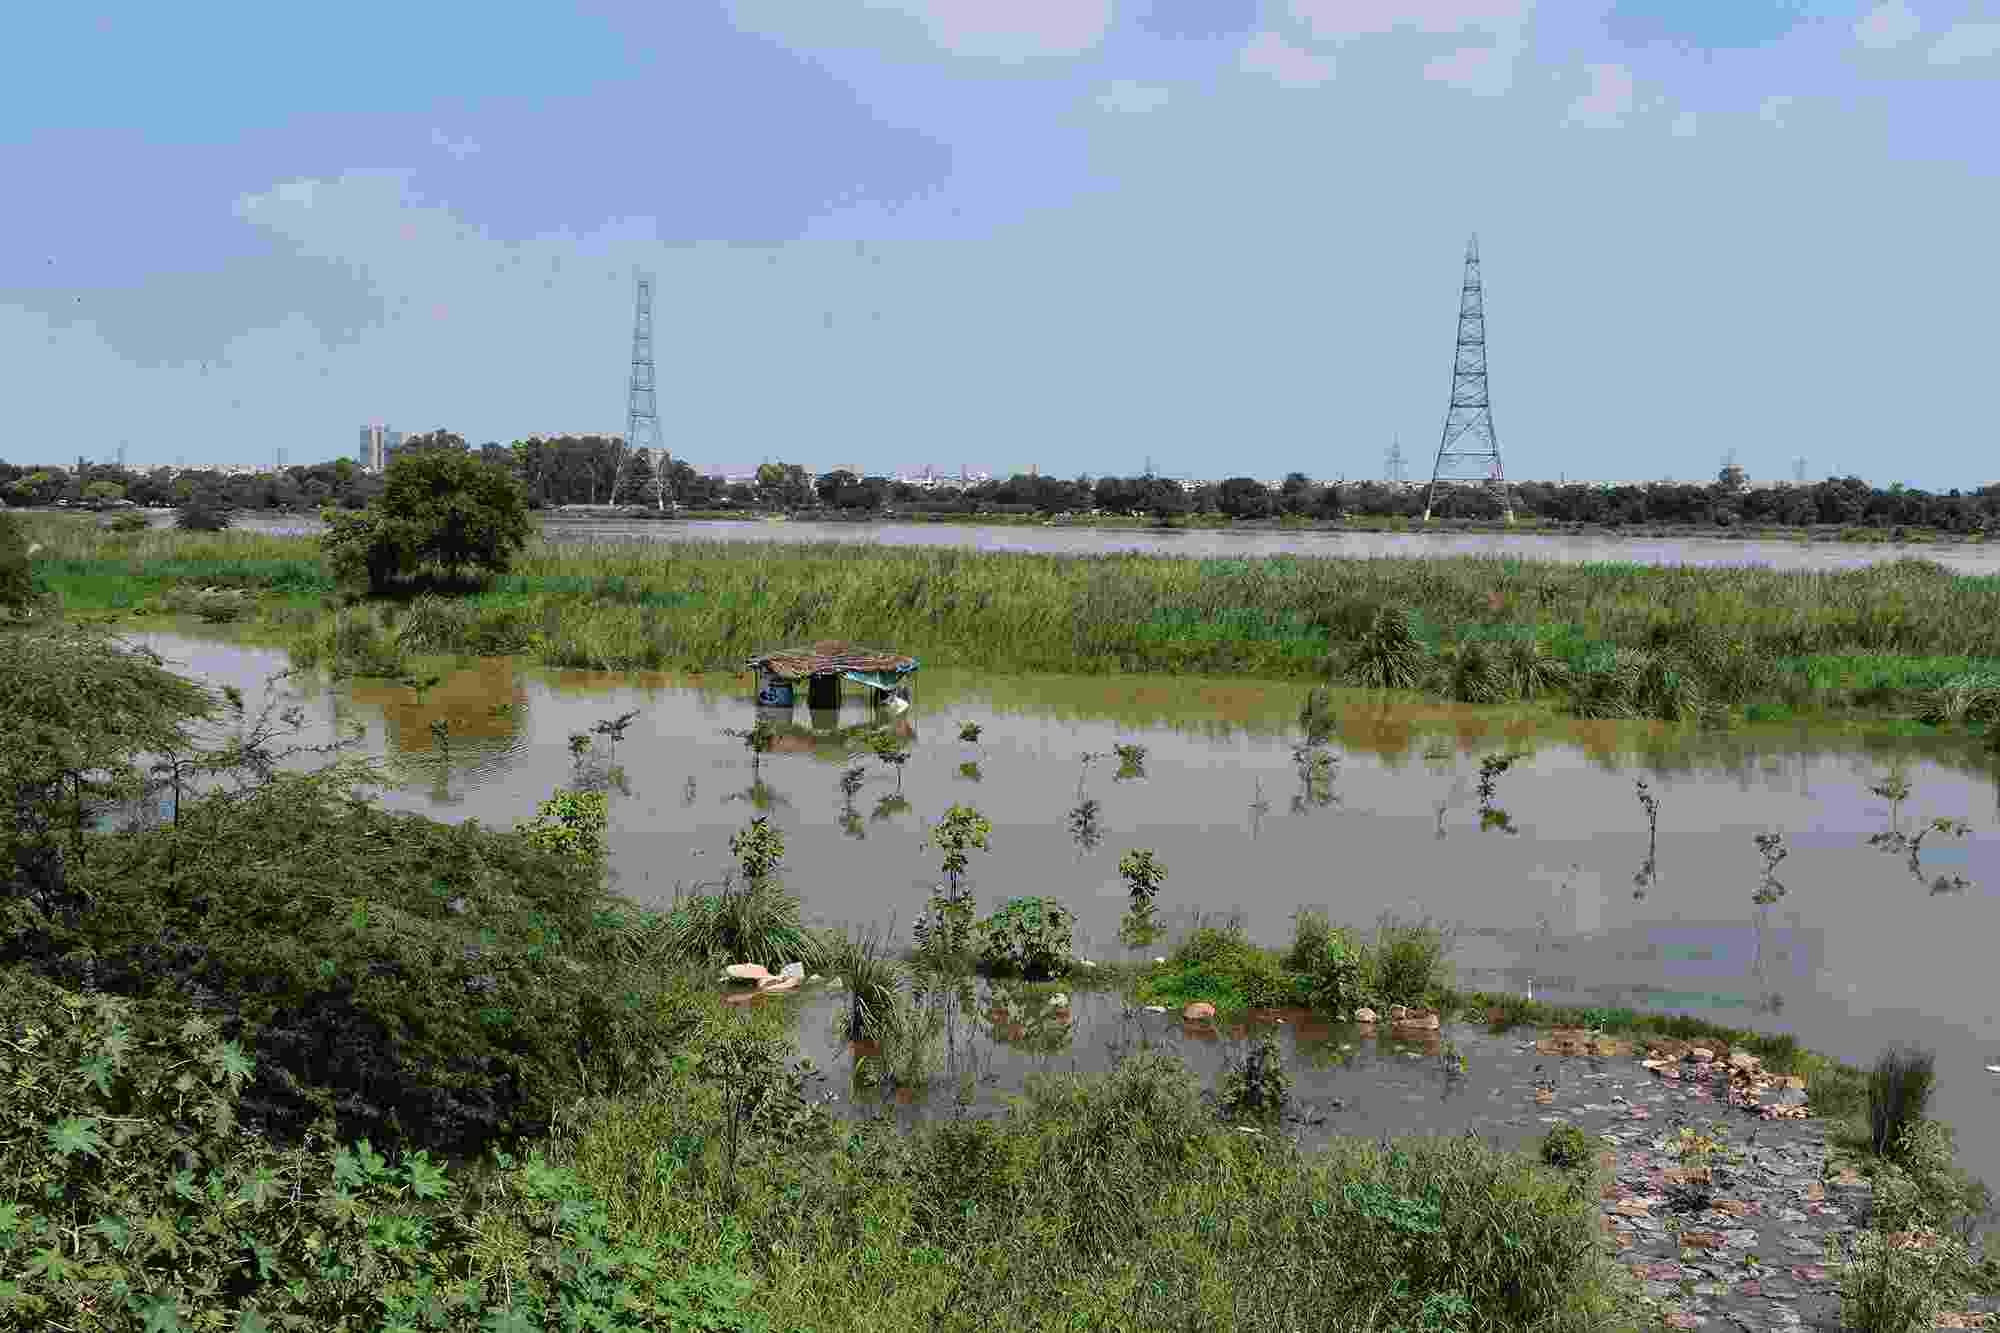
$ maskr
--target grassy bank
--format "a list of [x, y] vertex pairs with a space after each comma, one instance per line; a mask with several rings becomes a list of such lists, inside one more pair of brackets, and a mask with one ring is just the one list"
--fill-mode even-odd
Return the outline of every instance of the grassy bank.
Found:
[[[1530, 698], [1592, 716], [1776, 720], [1845, 709], [1981, 723], [1997, 712], [1989, 698], [1946, 686], [2000, 684], [2000, 577], [1958, 575], [1917, 560], [1832, 572], [1540, 563], [1495, 558], [1205, 560], [1135, 555], [1070, 557], [808, 544], [535, 541], [508, 575], [445, 595], [382, 604], [334, 626], [334, 586], [312, 538], [161, 531], [119, 536], [71, 518], [32, 518], [23, 524], [42, 547], [35, 568], [73, 614], [196, 611], [283, 632], [323, 659], [361, 648], [526, 653], [552, 667], [736, 669], [753, 651], [827, 636], [913, 651], [931, 666], [974, 666], [997, 672], [1127, 673], [1194, 672], [1315, 681], [1351, 671], [1384, 607], [1407, 614], [1415, 685], [1472, 703]], [[203, 588], [244, 589], [249, 598], [200, 597]]]

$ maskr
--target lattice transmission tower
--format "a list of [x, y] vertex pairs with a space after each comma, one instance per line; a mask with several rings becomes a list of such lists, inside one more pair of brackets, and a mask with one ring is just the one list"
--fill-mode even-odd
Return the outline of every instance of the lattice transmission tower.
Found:
[[609, 501], [614, 506], [632, 460], [642, 448], [650, 451], [647, 455], [654, 469], [657, 489], [668, 461], [661, 440], [656, 403], [652, 324], [652, 277], [635, 271], [635, 311], [628, 393], [627, 429], [617, 460]]
[[1512, 524], [1513, 514], [1491, 411], [1488, 383], [1484, 307], [1476, 233], [1469, 241], [1466, 251], [1450, 399], [1430, 485], [1427, 491], [1423, 521], [1429, 522], [1439, 486], [1478, 485], [1488, 490], [1498, 502], [1506, 522]]

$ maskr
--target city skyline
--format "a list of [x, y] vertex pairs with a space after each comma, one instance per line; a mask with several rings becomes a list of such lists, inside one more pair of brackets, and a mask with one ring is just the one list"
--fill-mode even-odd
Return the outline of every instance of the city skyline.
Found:
[[[1973, 127], [2000, 119], [2000, 28], [1970, 3], [1609, 0], [1558, 8], [1518, 0], [1087, 0], [1057, 6], [978, 0], [734, 0], [658, 11], [617, 4], [506, 27], [362, 4], [317, 35], [325, 57], [308, 69], [279, 58], [285, 39], [249, 21], [130, 7], [29, 14], [23, 39], [51, 54], [6, 88], [0, 166], [38, 206], [0, 218], [0, 346], [15, 374], [14, 431], [65, 443], [0, 447], [6, 457], [126, 455], [138, 467], [197, 452], [227, 463], [339, 456], [365, 421], [511, 441], [522, 421], [621, 421], [628, 401], [634, 267], [654, 273], [661, 441], [676, 458], [851, 459], [880, 472], [940, 452], [1069, 474], [1260, 475], [1376, 476], [1395, 438], [1412, 481], [1428, 477], [1445, 411], [1464, 236], [1481, 235], [1494, 416], [1510, 477], [1711, 475], [1729, 448], [1756, 478], [1790, 477], [1795, 454], [1827, 473], [1938, 490], [1983, 484], [1984, 419], [1966, 429], [1956, 396], [1984, 372], [1982, 227], [2000, 202], [2000, 150]], [[87, 56], [107, 92], [79, 102], [51, 79]], [[385, 92], [355, 103], [344, 57], [380, 66]], [[394, 15], [399, 40], [386, 56], [371, 35]], [[78, 402], [92, 402], [90, 438], [75, 439]]]

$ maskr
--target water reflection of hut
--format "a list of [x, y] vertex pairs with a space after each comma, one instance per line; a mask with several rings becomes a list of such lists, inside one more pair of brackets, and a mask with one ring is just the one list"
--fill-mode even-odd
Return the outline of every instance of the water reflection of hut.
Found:
[[848, 680], [868, 687], [877, 701], [907, 706], [911, 696], [910, 679], [921, 665], [917, 658], [884, 650], [863, 648], [838, 640], [820, 640], [809, 647], [774, 650], [752, 658], [747, 665], [757, 676], [757, 702], [760, 708], [788, 710], [796, 703], [796, 682], [806, 680], [808, 705], [813, 710], [838, 709], [841, 680]]

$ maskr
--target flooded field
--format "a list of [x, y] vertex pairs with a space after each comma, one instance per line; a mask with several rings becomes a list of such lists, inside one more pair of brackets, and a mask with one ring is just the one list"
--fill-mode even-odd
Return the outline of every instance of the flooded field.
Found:
[[[940, 523], [768, 521], [751, 519], [686, 522], [559, 520], [542, 525], [549, 541], [568, 543], [685, 540], [744, 542], [830, 542], [1076, 555], [1129, 552], [1208, 558], [1256, 558], [1280, 555], [1366, 557], [1485, 555], [1574, 563], [1610, 561], [1655, 565], [1761, 565], [1780, 570], [1835, 570], [1918, 556], [1962, 573], [2000, 573], [2000, 544], [1861, 544], [1675, 537], [1662, 539], [1496, 533], [1423, 533], [1191, 529], [1112, 529]], [[315, 517], [242, 517], [233, 525], [244, 531], [291, 534], [317, 533], [323, 527]]]
[[[1171, 870], [1158, 899], [1170, 931], [1238, 911], [1253, 939], [1282, 942], [1298, 905], [1324, 905], [1336, 921], [1367, 926], [1384, 911], [1456, 923], [1458, 983], [1592, 1006], [1684, 1011], [1736, 1025], [1795, 1032], [1802, 1044], [1864, 1067], [1891, 1040], [1919, 1041], [1938, 1051], [1937, 1115], [1958, 1129], [1962, 1162], [1990, 1180], [2000, 1174], [2000, 1023], [1991, 959], [2000, 931], [2000, 859], [1992, 772], [1938, 741], [1870, 741], [1802, 731], [1668, 734], [1586, 722], [1538, 732], [1523, 720], [1436, 705], [1420, 718], [1359, 696], [1337, 696], [1332, 765], [1305, 779], [1293, 753], [1303, 686], [1180, 679], [994, 679], [928, 670], [918, 677], [914, 707], [895, 721], [912, 750], [900, 773], [870, 759], [861, 790], [844, 795], [842, 730], [871, 719], [853, 690], [837, 714], [785, 709], [776, 751], [757, 763], [725, 728], [748, 728], [758, 713], [741, 678], [696, 682], [537, 670], [492, 658], [449, 671], [423, 696], [384, 680], [287, 682], [314, 742], [355, 721], [395, 782], [387, 806], [510, 826], [575, 773], [568, 738], [631, 711], [622, 743], [592, 742], [582, 762], [623, 770], [611, 803], [610, 861], [619, 890], [654, 905], [722, 877], [732, 830], [765, 813], [787, 834], [786, 880], [816, 922], [906, 927], [940, 874], [924, 832], [954, 801], [973, 804], [993, 822], [991, 854], [974, 853], [970, 880], [983, 909], [1014, 893], [1055, 894], [1075, 907], [1079, 955], [1117, 961], [1121, 853], [1149, 847]], [[1437, 1052], [1295, 1021], [1278, 1026], [1301, 1100], [1346, 1133], [1477, 1127], [1500, 1138], [1538, 1132], [1512, 1038], [1447, 1032], [1475, 1060], [1470, 1078], [1451, 1078]], [[1071, 1020], [1042, 1045], [990, 994], [978, 1076], [988, 1106], [1032, 1068], [1103, 1069], [1143, 1022], [1213, 1075], [1231, 1044], [1188, 1035], [1175, 1015], [1125, 1016], [1115, 995], [1069, 995]], [[285, 655], [212, 639], [143, 635], [178, 671], [243, 689], [253, 710]], [[825, 1068], [844, 1058], [827, 1000], [807, 992], [801, 1038]], [[1783, 833], [1782, 896], [1764, 907], [1751, 899], [1768, 882], [1755, 835]], [[1510, 749], [1529, 752], [1480, 793], [1481, 758]], [[1912, 838], [1936, 817], [1968, 821], [1968, 835]], [[1658, 802], [1656, 838], [1634, 783]], [[1142, 761], [1119, 763], [1116, 745], [1144, 747]]]

